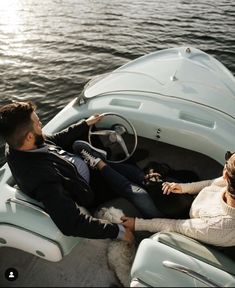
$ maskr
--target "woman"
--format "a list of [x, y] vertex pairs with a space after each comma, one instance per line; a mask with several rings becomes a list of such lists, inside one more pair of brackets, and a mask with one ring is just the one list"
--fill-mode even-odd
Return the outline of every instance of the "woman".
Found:
[[167, 231], [177, 232], [206, 243], [209, 244], [226, 247], [235, 245], [235, 153], [227, 152], [225, 156], [226, 162], [224, 167], [222, 177], [216, 179], [184, 184], [165, 182], [162, 189], [164, 194], [168, 195], [171, 193], [181, 194], [186, 193], [193, 194], [197, 194], [190, 208], [190, 219], [179, 219], [181, 220], [159, 218], [149, 219], [143, 219], [126, 217], [122, 217], [123, 224], [124, 226], [137, 231], [143, 230], [152, 232]]

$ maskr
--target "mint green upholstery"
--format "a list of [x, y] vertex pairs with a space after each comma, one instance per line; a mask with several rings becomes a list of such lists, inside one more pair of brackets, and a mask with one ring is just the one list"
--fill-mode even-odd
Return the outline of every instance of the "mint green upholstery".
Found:
[[171, 232], [163, 232], [154, 234], [151, 238], [156, 240], [166, 245], [176, 249], [184, 253], [207, 263], [231, 274], [235, 275], [235, 263], [234, 258], [235, 250], [235, 246], [226, 248], [218, 248], [214, 246], [207, 245], [195, 240], [180, 234]]

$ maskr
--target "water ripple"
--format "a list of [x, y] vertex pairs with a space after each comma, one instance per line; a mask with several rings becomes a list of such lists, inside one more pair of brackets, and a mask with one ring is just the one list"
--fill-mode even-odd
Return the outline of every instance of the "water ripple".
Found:
[[[228, 0], [178, 0], [159, 1], [153, 0], [144, 1], [140, 0], [131, 1], [121, 0], [99, 0], [95, 1], [79, 0], [9, 0], [0, 2], [0, 82], [1, 104], [5, 104], [10, 100], [33, 100], [38, 106], [38, 111], [43, 123], [48, 121], [72, 99], [81, 92], [85, 84], [92, 76], [110, 71], [129, 61], [145, 54], [161, 49], [184, 45], [191, 45], [213, 55], [235, 74], [235, 2]], [[0, 155], [3, 155], [3, 143], [0, 138]], [[0, 156], [0, 162], [3, 161], [3, 156]]]

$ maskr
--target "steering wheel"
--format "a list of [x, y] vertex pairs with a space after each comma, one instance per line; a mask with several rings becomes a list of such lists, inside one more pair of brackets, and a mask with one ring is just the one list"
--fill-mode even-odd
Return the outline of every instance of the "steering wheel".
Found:
[[[110, 112], [102, 113], [103, 117], [98, 123], [94, 124], [89, 127], [88, 138], [89, 143], [94, 147], [96, 146], [92, 144], [91, 137], [96, 136], [100, 136], [100, 140], [105, 148], [109, 147], [116, 146], [118, 145], [121, 149], [122, 155], [124, 152], [124, 158], [120, 160], [114, 160], [106, 159], [107, 162], [116, 163], [120, 163], [125, 161], [131, 157], [134, 153], [136, 149], [137, 145], [137, 134], [135, 129], [132, 123], [123, 116], [119, 114]], [[110, 129], [101, 129], [99, 130], [96, 125], [102, 123], [106, 120], [108, 116], [114, 116], [118, 117], [121, 121], [122, 123], [124, 120], [125, 125], [116, 123], [112, 125], [111, 125]], [[131, 132], [133, 132], [134, 140], [134, 144], [132, 148], [132, 149], [126, 147], [131, 145], [127, 144], [125, 140], [124, 141], [124, 136], [130, 134], [127, 128], [126, 127], [126, 123], [131, 128]], [[106, 140], [106, 144], [104, 144], [101, 138], [105, 138]], [[110, 149], [111, 156], [114, 152]], [[95, 126], [96, 130], [94, 131], [93, 132]], [[130, 152], [128, 151], [131, 150]]]

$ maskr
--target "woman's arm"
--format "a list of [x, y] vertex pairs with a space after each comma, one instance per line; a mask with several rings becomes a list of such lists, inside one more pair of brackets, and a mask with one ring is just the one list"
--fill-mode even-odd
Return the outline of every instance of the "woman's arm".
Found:
[[182, 183], [168, 182], [164, 182], [162, 186], [163, 194], [169, 195], [170, 193], [181, 194], [187, 193], [190, 194], [197, 194], [204, 188], [211, 185], [213, 183], [214, 179], [212, 180], [208, 180], [196, 182], [188, 183]]
[[182, 189], [182, 193], [195, 194], [197, 194], [204, 188], [211, 185], [215, 179], [210, 179], [212, 180], [207, 180], [195, 182], [189, 183], [181, 183], [180, 185]]
[[159, 232], [161, 231], [176, 232], [195, 239], [209, 244], [220, 246], [230, 246], [234, 245], [233, 237], [234, 233], [231, 229], [226, 230], [222, 228], [222, 223], [223, 219], [215, 221], [214, 222], [215, 218], [209, 219], [200, 219], [202, 218], [181, 220], [169, 219], [158, 218], [152, 219], [146, 219], [123, 217], [123, 225], [128, 228], [137, 231]]

